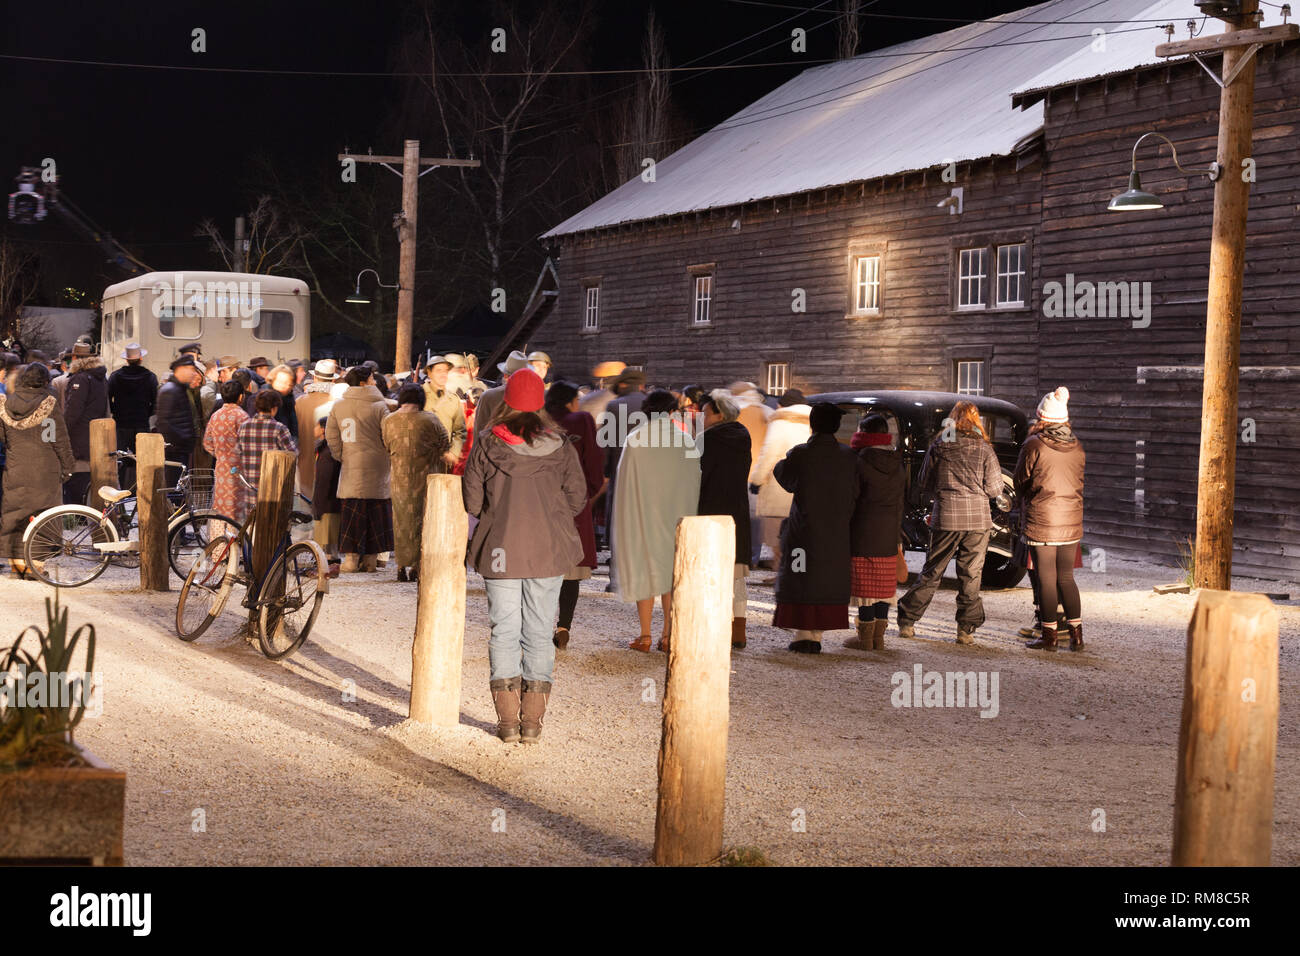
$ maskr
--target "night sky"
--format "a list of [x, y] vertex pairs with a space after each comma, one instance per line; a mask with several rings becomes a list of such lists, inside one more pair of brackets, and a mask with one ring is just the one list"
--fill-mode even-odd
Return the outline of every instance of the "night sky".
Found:
[[[193, 234], [200, 220], [211, 218], [227, 232], [259, 190], [251, 159], [267, 155], [282, 172], [334, 164], [341, 148], [399, 154], [401, 137], [390, 115], [403, 85], [389, 76], [345, 77], [220, 73], [0, 60], [0, 101], [3, 105], [0, 168], [8, 194], [19, 167], [55, 158], [63, 189], [86, 213], [154, 267], [162, 270], [192, 266], [207, 244]], [[218, 4], [144, 0], [106, 4], [44, 0], [6, 6], [0, 54], [155, 65], [389, 73], [402, 32], [421, 21], [420, 4], [409, 0], [339, 3], [292, 0], [227, 0]], [[808, 62], [833, 57], [835, 40], [832, 12], [838, 0], [801, 14], [790, 6], [817, 7], [817, 0], [775, 0], [769, 5], [731, 0], [653, 3], [665, 31], [671, 65], [794, 60], [788, 38], [794, 25], [809, 30]], [[674, 76], [674, 97], [697, 132], [705, 130], [800, 71], [793, 65]], [[44, 244], [46, 270], [97, 297], [104, 284], [122, 278], [81, 236], [55, 221], [33, 227], [3, 226], [10, 235]], [[607, 0], [595, 3], [596, 29], [588, 57], [596, 70], [638, 67], [648, 0]], [[906, 0], [877, 0], [867, 12], [984, 17], [1026, 5], [1018, 2], [937, 3], [921, 7]], [[958, 25], [949, 23], [867, 18], [863, 27], [865, 51]], [[191, 53], [191, 29], [206, 29], [207, 53]], [[479, 16], [462, 17], [467, 40], [482, 30]]]

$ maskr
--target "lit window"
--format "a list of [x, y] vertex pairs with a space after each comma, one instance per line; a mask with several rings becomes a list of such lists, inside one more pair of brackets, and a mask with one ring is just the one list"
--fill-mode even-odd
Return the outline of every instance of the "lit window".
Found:
[[1025, 248], [1025, 243], [998, 246], [997, 252], [997, 305], [1002, 306], [1024, 306]]
[[698, 326], [710, 324], [711, 295], [712, 275], [706, 275], [695, 276], [694, 291], [693, 324]]
[[855, 312], [862, 313], [876, 312], [879, 308], [880, 280], [880, 256], [863, 256], [856, 259], [855, 280]]
[[984, 395], [984, 362], [980, 360], [957, 360], [955, 371], [956, 385], [955, 390], [958, 394], [973, 395]]
[[784, 394], [788, 387], [788, 363], [769, 363], [767, 367], [766, 382], [766, 392], [771, 395], [779, 395]]
[[252, 326], [254, 338], [261, 341], [290, 341], [294, 336], [294, 320], [291, 312], [279, 310], [259, 310], [256, 314], [256, 324]]
[[584, 323], [583, 327], [585, 331], [596, 331], [599, 327], [599, 286], [592, 285], [585, 289]]
[[959, 259], [958, 307], [966, 309], [984, 308], [986, 304], [985, 289], [987, 274], [986, 262], [987, 258], [987, 250], [983, 248], [961, 249]]

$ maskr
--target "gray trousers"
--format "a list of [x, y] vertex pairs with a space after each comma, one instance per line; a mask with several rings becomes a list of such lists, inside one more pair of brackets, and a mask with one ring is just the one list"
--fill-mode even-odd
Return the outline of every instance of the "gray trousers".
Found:
[[899, 627], [913, 624], [923, 616], [940, 584], [944, 573], [951, 559], [956, 555], [958, 584], [956, 619], [962, 630], [972, 632], [985, 622], [985, 614], [980, 593], [981, 578], [991, 531], [954, 531], [932, 530], [930, 544], [924, 567], [917, 581], [899, 601], [897, 619]]

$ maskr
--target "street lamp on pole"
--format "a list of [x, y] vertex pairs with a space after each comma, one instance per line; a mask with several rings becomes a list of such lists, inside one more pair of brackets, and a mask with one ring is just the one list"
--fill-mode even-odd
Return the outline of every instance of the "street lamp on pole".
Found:
[[356, 280], [356, 285], [354, 293], [346, 298], [345, 302], [349, 304], [370, 304], [371, 300], [368, 296], [363, 295], [361, 291], [361, 277], [368, 272], [374, 275], [379, 288], [400, 290], [400, 286], [396, 284], [392, 285], [383, 284], [379, 281], [380, 277], [376, 270], [368, 268], [358, 273]]

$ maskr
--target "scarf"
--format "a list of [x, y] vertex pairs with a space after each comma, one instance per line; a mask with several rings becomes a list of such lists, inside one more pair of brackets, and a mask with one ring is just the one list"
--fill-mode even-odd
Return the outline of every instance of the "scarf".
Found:
[[1040, 434], [1044, 435], [1059, 444], [1068, 445], [1075, 443], [1077, 439], [1068, 423], [1060, 423], [1046, 425], [1040, 430]]
[[850, 449], [857, 450], [868, 447], [887, 446], [892, 444], [892, 437], [888, 432], [882, 433], [869, 433], [857, 431], [853, 433], [850, 442]]

